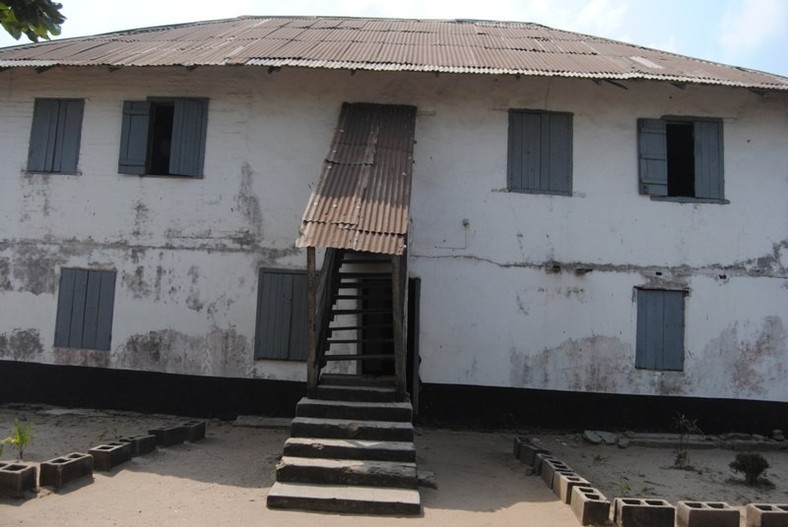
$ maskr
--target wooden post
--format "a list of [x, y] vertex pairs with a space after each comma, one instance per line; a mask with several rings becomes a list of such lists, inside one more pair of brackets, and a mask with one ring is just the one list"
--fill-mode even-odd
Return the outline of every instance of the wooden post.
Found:
[[403, 261], [404, 256], [392, 256], [392, 285], [393, 319], [393, 332], [395, 363], [395, 383], [397, 398], [400, 401], [404, 401], [407, 397], [406, 381], [407, 383], [406, 366], [407, 355], [406, 352], [406, 342], [404, 330], [404, 297], [402, 274], [404, 270]]
[[317, 361], [316, 309], [316, 294], [317, 285], [316, 274], [315, 251], [315, 247], [307, 247], [307, 344], [308, 348], [307, 363], [307, 394], [312, 395], [317, 387], [319, 368]]

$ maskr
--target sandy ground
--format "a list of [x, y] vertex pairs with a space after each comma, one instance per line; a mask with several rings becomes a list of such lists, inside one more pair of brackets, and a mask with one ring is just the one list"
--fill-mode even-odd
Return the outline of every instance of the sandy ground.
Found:
[[[274, 468], [288, 433], [284, 430], [240, 427], [210, 419], [204, 441], [157, 449], [154, 453], [136, 458], [109, 472], [96, 472], [92, 481], [76, 482], [56, 492], [45, 487], [26, 499], [0, 498], [0, 525], [63, 526], [149, 525], [340, 526], [390, 526], [411, 525], [575, 527], [579, 525], [569, 507], [559, 502], [538, 477], [527, 476], [524, 467], [512, 457], [513, 432], [490, 433], [418, 428], [416, 442], [420, 467], [436, 474], [438, 489], [421, 488], [423, 516], [414, 518], [365, 517], [267, 510], [264, 499], [274, 480]], [[671, 449], [631, 447], [627, 449], [584, 444], [578, 434], [541, 434], [533, 436], [608, 496], [662, 497], [673, 503], [680, 500], [726, 501], [735, 506], [753, 502], [788, 503], [788, 451], [763, 453], [772, 467], [767, 474], [776, 487], [754, 489], [729, 481], [734, 476], [727, 466], [736, 453], [726, 450], [696, 450], [689, 454], [696, 471], [673, 470]], [[82, 451], [120, 435], [137, 434], [180, 418], [122, 412], [75, 411], [46, 407], [0, 406], [0, 437], [7, 434], [16, 418], [32, 424], [35, 439], [24, 455], [27, 462], [38, 462], [75, 451]], [[2, 459], [14, 460], [14, 449], [7, 446]]]
[[[350, 516], [268, 510], [264, 499], [274, 480], [274, 468], [288, 433], [284, 430], [234, 427], [231, 423], [210, 420], [204, 441], [165, 448], [133, 459], [110, 472], [95, 472], [93, 481], [74, 483], [56, 492], [44, 488], [29, 500], [0, 499], [0, 525], [59, 526], [163, 526], [241, 525], [247, 526], [398, 526], [403, 525], [500, 526], [539, 525], [555, 527], [578, 527], [574, 515], [537, 478], [525, 476], [522, 465], [512, 457], [512, 435], [418, 429], [416, 441], [420, 466], [436, 473], [438, 489], [421, 489], [423, 516], [415, 518], [397, 518]], [[32, 423], [35, 439], [24, 455], [27, 461], [43, 461], [74, 451], [83, 451], [115, 436], [137, 434], [177, 418], [113, 412], [87, 412], [83, 415], [59, 415], [55, 410], [0, 407], [0, 434], [5, 435], [17, 417]], [[13, 451], [6, 448], [2, 459], [13, 459]]]

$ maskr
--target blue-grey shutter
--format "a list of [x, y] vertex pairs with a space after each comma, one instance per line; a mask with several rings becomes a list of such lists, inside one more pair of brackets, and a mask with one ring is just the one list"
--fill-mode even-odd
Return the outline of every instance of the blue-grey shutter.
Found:
[[61, 274], [55, 330], [55, 346], [61, 347], [110, 350], [111, 330], [114, 305], [115, 272], [74, 269], [62, 269]]
[[295, 360], [306, 360], [307, 349], [306, 340], [306, 302], [307, 298], [306, 275], [300, 272], [261, 270], [259, 275], [258, 302], [254, 359]]
[[682, 371], [684, 367], [684, 300], [685, 294], [681, 291], [663, 291], [664, 304], [663, 305], [663, 314], [664, 326], [662, 364], [660, 369], [667, 370]]
[[722, 123], [718, 120], [700, 120], [694, 122], [695, 181], [695, 197], [710, 199], [724, 199], [723, 152], [723, 144]]
[[84, 304], [84, 316], [81, 334], [81, 347], [88, 349], [96, 349], [96, 331], [100, 305], [101, 273], [94, 271], [88, 271], [87, 276], [87, 282], [85, 299]]
[[509, 111], [508, 185], [510, 190], [540, 190], [541, 140], [541, 121], [538, 113], [519, 111]]
[[76, 274], [75, 269], [62, 269], [58, 294], [58, 301], [56, 318], [55, 337], [54, 345], [58, 347], [68, 347], [71, 324], [72, 311], [74, 295], [74, 285]]
[[148, 150], [148, 140], [151, 106], [148, 101], [124, 101], [123, 106], [123, 113], [118, 173], [145, 175]]
[[639, 184], [640, 193], [655, 196], [667, 196], [668, 190], [667, 151], [666, 130], [666, 122], [660, 119], [638, 119]]
[[302, 361], [307, 359], [307, 282], [305, 273], [292, 274], [293, 282], [293, 292], [292, 299], [293, 305], [291, 319], [290, 332], [289, 358], [292, 360], [298, 360]]
[[70, 328], [69, 333], [68, 347], [73, 348], [82, 348], [82, 334], [84, 325], [85, 307], [87, 290], [88, 274], [87, 270], [76, 269], [74, 271], [75, 275]]
[[57, 137], [57, 125], [60, 105], [58, 100], [52, 99], [35, 99], [29, 147], [27, 170], [33, 172], [51, 172], [55, 153], [55, 148]]
[[637, 290], [637, 319], [636, 368], [651, 369], [661, 369], [663, 343], [664, 307], [664, 299], [661, 291], [643, 290]]
[[76, 173], [77, 169], [81, 137], [81, 131], [84, 109], [84, 100], [61, 100], [58, 122], [58, 130], [56, 148], [56, 155], [52, 171], [70, 174]]
[[257, 326], [255, 358], [274, 359], [284, 360], [288, 358], [288, 344], [290, 332], [290, 321], [292, 310], [292, 278], [289, 274], [260, 270], [258, 322]]
[[571, 114], [553, 113], [542, 113], [542, 149], [541, 184], [540, 189], [551, 193], [564, 194], [571, 194], [572, 154], [572, 118]]
[[207, 125], [207, 99], [175, 99], [174, 108], [169, 173], [174, 175], [195, 176], [202, 176]]

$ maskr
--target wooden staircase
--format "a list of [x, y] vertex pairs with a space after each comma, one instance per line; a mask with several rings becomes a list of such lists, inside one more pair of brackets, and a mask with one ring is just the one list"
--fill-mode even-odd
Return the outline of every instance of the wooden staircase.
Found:
[[[314, 361], [316, 384], [296, 406], [296, 415], [291, 424], [291, 436], [285, 443], [283, 456], [276, 469], [276, 481], [267, 498], [268, 508], [367, 514], [418, 515], [421, 511], [412, 420], [413, 408], [407, 394], [403, 395], [396, 374], [396, 301], [394, 292], [397, 269], [391, 257], [339, 251], [327, 255], [320, 279], [320, 300], [316, 307], [316, 351]], [[343, 368], [334, 367], [339, 363], [345, 363]]]
[[398, 402], [391, 378], [380, 377], [337, 375], [324, 375], [314, 398], [306, 397], [299, 402], [291, 426], [291, 436], [285, 443], [283, 456], [276, 469], [276, 482], [269, 493], [267, 503], [270, 508], [368, 514], [415, 515], [421, 512], [412, 420], [411, 402]]

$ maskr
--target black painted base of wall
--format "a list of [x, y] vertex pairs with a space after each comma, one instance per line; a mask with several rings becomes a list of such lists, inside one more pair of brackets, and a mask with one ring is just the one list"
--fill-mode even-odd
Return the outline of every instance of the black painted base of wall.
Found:
[[292, 417], [297, 401], [306, 393], [305, 383], [297, 382], [181, 375], [102, 368], [50, 365], [0, 360], [0, 402], [39, 403], [70, 407], [128, 410], [146, 413], [160, 413], [198, 417], [214, 417], [233, 420], [237, 415], [265, 415], [279, 417]]
[[683, 414], [688, 418], [697, 420], [697, 424], [704, 433], [743, 432], [770, 436], [773, 429], [788, 430], [788, 403], [763, 401], [662, 396], [627, 395], [452, 385], [423, 385], [420, 393], [421, 403], [419, 418], [422, 422], [442, 426], [464, 426], [477, 429], [555, 428], [573, 430], [594, 429], [674, 432], [676, 415]]
[[[775, 428], [788, 429], [788, 403], [725, 399], [624, 395], [451, 385], [422, 384], [420, 392], [419, 422], [430, 425], [482, 429], [552, 428], [570, 430], [592, 429], [674, 431], [674, 418], [679, 413], [696, 420], [700, 428], [707, 433], [739, 431], [767, 435]], [[196, 376], [84, 367], [50, 365], [12, 361], [0, 361], [0, 402], [39, 403], [70, 407], [129, 410], [142, 412], [231, 419], [244, 414], [292, 417], [298, 400], [306, 393], [305, 383], [297, 382]]]

